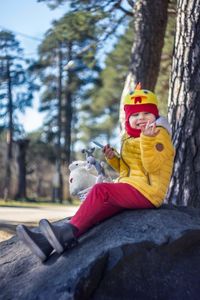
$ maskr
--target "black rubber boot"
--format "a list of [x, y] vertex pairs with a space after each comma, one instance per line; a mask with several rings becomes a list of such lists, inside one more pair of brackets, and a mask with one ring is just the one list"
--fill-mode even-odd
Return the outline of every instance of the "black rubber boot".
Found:
[[51, 224], [48, 220], [44, 219], [40, 220], [39, 225], [40, 229], [53, 248], [55, 249], [57, 253], [61, 254], [65, 249], [70, 248], [77, 244], [77, 240], [74, 233], [76, 228], [72, 225], [69, 223], [65, 223], [61, 225], [55, 225]]
[[45, 261], [49, 256], [53, 250], [52, 246], [50, 244], [46, 238], [40, 233], [37, 233], [32, 231], [25, 226], [26, 225], [19, 225], [17, 226], [16, 231], [17, 235], [21, 241], [23, 241], [28, 247], [36, 256], [40, 258], [41, 261]]

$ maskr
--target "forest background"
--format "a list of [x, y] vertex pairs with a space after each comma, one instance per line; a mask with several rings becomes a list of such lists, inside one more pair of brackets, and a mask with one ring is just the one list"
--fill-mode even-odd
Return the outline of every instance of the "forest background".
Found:
[[[144, 87], [155, 92], [159, 99], [159, 108], [162, 115], [168, 116], [172, 126], [174, 143], [177, 149], [174, 173], [166, 201], [178, 204], [199, 206], [198, 194], [199, 170], [198, 154], [199, 150], [199, 139], [194, 133], [198, 126], [197, 119], [198, 105], [199, 89], [193, 82], [198, 82], [191, 70], [196, 69], [199, 61], [198, 29], [199, 23], [199, 1], [150, 1], [140, 0], [136, 1], [114, 0], [90, 1], [38, 0], [44, 2], [53, 9], [60, 5], [66, 6], [66, 13], [49, 28], [38, 48], [38, 59], [26, 59], [14, 33], [6, 30], [1, 30], [0, 35], [0, 149], [0, 197], [6, 199], [49, 200], [60, 202], [70, 199], [68, 188], [68, 166], [74, 159], [84, 159], [81, 149], [91, 146], [91, 141], [96, 139], [103, 144], [108, 143], [119, 149], [120, 143], [119, 137], [123, 122], [123, 111], [120, 104], [124, 94], [134, 87], [137, 82], [141, 81]], [[25, 111], [32, 103], [35, 91], [40, 93], [40, 111], [45, 113], [44, 123], [40, 129], [34, 132], [26, 133], [18, 117], [18, 111]], [[186, 142], [185, 128], [185, 121], [190, 120], [190, 131]], [[101, 152], [96, 150], [97, 158], [102, 159]]]

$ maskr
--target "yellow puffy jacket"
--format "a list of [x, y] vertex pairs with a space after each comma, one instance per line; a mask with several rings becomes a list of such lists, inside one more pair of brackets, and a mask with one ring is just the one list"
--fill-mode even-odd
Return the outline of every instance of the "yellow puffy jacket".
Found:
[[159, 207], [162, 203], [166, 194], [172, 173], [174, 156], [175, 151], [171, 141], [171, 136], [165, 128], [159, 127], [160, 131], [158, 135], [154, 137], [149, 137], [142, 134], [137, 138], [130, 137], [126, 134], [123, 136], [122, 141], [121, 149], [119, 157], [116, 156], [112, 159], [106, 159], [112, 168], [119, 172], [120, 176], [115, 182], [127, 183], [133, 186], [139, 191], [157, 207]]

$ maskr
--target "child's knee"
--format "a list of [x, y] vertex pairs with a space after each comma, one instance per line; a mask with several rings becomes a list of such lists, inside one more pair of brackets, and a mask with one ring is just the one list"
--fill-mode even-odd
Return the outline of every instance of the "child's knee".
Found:
[[99, 189], [103, 188], [105, 183], [101, 183], [103, 182], [100, 183], [96, 183], [93, 187], [93, 189]]
[[109, 193], [109, 189], [107, 183], [98, 183], [94, 185], [91, 191], [92, 194], [101, 198], [107, 197], [108, 193]]

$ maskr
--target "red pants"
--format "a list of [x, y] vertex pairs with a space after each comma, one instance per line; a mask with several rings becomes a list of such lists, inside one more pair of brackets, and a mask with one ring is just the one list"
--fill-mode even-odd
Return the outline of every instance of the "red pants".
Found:
[[155, 208], [155, 206], [138, 191], [130, 185], [125, 183], [99, 183], [95, 184], [78, 210], [69, 222], [77, 228], [78, 228], [78, 236], [79, 236], [95, 224], [124, 210], [125, 209], [134, 209]]

